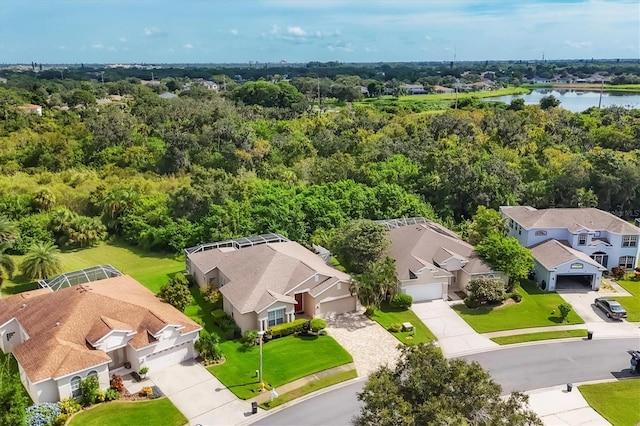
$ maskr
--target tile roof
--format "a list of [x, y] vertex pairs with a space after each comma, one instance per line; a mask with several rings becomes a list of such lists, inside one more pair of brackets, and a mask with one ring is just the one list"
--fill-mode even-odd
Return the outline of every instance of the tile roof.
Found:
[[594, 266], [603, 271], [607, 269], [584, 253], [570, 247], [568, 241], [559, 241], [554, 239], [550, 239], [537, 244], [531, 247], [531, 252], [536, 261], [548, 270], [554, 269], [571, 261], [579, 260]]
[[[277, 295], [289, 296], [286, 294], [308, 279], [310, 295], [316, 295], [337, 282], [350, 280], [350, 276], [328, 265], [317, 255], [296, 242], [287, 241], [264, 244], [238, 249], [228, 247], [206, 250], [190, 254], [189, 258], [193, 266], [205, 273], [217, 268], [230, 280], [220, 288], [221, 293], [242, 313], [258, 312], [279, 299]], [[317, 273], [322, 276], [317, 283], [313, 278]], [[291, 299], [286, 299], [290, 303], [296, 303]]]
[[56, 292], [44, 291], [25, 297], [18, 295], [0, 300], [0, 326], [15, 317], [30, 338], [15, 348], [13, 353], [32, 382], [67, 374], [109, 361], [108, 355], [102, 351], [94, 349], [86, 342], [98, 340], [112, 330], [121, 329], [130, 330], [136, 334], [128, 344], [137, 349], [153, 344], [157, 340], [152, 336], [168, 325], [179, 326], [183, 334], [200, 329], [199, 325], [168, 304], [163, 302], [150, 291], [129, 276], [120, 276], [62, 289]]
[[512, 219], [526, 229], [541, 228], [566, 228], [573, 232], [577, 232], [582, 229], [595, 230], [606, 230], [610, 232], [621, 234], [640, 234], [640, 228], [628, 223], [622, 219], [610, 213], [594, 208], [560, 208], [544, 209], [538, 210], [529, 206], [508, 206], [506, 207], [501, 207], [501, 211], [508, 217]]
[[[423, 224], [409, 225], [391, 229], [389, 233], [391, 244], [387, 254], [396, 261], [396, 269], [400, 280], [410, 279], [410, 271], [417, 272], [424, 268], [437, 268], [436, 264], [455, 256], [469, 261], [461, 268], [471, 274], [494, 272], [491, 266], [478, 257], [473, 247], [451, 231], [433, 222], [428, 222]], [[442, 273], [449, 275], [446, 271]]]

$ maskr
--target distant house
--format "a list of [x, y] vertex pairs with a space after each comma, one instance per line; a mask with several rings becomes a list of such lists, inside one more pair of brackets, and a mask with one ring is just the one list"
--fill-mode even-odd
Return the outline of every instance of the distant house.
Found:
[[175, 94], [170, 92], [165, 92], [159, 95], [159, 97], [163, 99], [173, 99], [178, 98], [178, 95]]
[[369, 97], [370, 95], [368, 88], [364, 86], [359, 86], [360, 93], [365, 97]]
[[408, 95], [426, 94], [427, 93], [423, 85], [419, 84], [405, 84], [405, 89]]
[[543, 289], [553, 291], [567, 281], [581, 280], [594, 290], [599, 290], [602, 273], [608, 269], [619, 266], [631, 269], [638, 265], [640, 228], [635, 226], [612, 214], [595, 208], [569, 208], [537, 209], [527, 206], [504, 206], [499, 209], [508, 222], [508, 235], [516, 238], [523, 246], [531, 248], [535, 263], [536, 280]]
[[140, 82], [142, 85], [155, 86], [160, 85], [160, 81], [158, 80], [153, 80], [149, 81], [145, 80], [141, 80]]
[[478, 256], [473, 247], [447, 228], [423, 218], [410, 218], [379, 221], [388, 227], [391, 244], [387, 254], [396, 261], [397, 276], [401, 283], [400, 291], [412, 296], [414, 301], [423, 301], [447, 298], [450, 291], [465, 290], [467, 285], [471, 280], [479, 278], [500, 278], [506, 281], [506, 275], [495, 270]]
[[13, 353], [18, 364], [20, 378], [34, 403], [58, 401], [67, 397], [80, 397], [80, 381], [91, 376], [97, 376], [101, 389], [108, 389], [111, 374], [125, 375], [146, 365], [153, 372], [195, 357], [194, 343], [201, 327], [182, 313], [162, 300], [129, 276], [118, 276], [91, 282], [85, 282], [79, 285], [63, 286], [55, 292], [53, 287], [45, 287], [0, 300], [0, 348], [5, 353]]
[[433, 90], [435, 93], [442, 94], [448, 94], [453, 93], [456, 91], [455, 90], [451, 88], [438, 85], [434, 85], [436, 86], [433, 86]]
[[218, 91], [220, 86], [216, 83], [212, 81], [206, 80], [199, 78], [200, 79], [195, 79], [194, 82], [201, 85], [210, 90], [213, 90]]
[[200, 287], [209, 285], [220, 289], [223, 299], [223, 310], [234, 319], [243, 332], [254, 329], [262, 330], [303, 317], [329, 316], [356, 310], [356, 298], [349, 290], [350, 276], [328, 265], [321, 257], [297, 243], [277, 234], [269, 234], [259, 236], [200, 245], [185, 250], [186, 269]]
[[471, 84], [471, 86], [474, 90], [483, 91], [488, 91], [492, 90], [494, 86], [492, 81], [481, 81], [480, 82], [476, 82]]
[[36, 115], [42, 116], [42, 108], [40, 105], [30, 104], [26, 104], [28, 105], [23, 105], [19, 107], [18, 108], [23, 112], [27, 114], [38, 114]]
[[8, 80], [5, 78], [0, 77], [0, 84], [6, 84]]

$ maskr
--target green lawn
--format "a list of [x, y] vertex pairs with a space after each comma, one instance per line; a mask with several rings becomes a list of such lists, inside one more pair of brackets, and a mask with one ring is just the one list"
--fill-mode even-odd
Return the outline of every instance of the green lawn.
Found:
[[[265, 384], [271, 387], [277, 387], [308, 375], [331, 368], [353, 362], [351, 355], [330, 336], [289, 336], [270, 341], [263, 345], [263, 371]], [[259, 347], [254, 347], [246, 350], [239, 341], [227, 341], [219, 344], [227, 361], [223, 364], [211, 367], [207, 369], [241, 399], [246, 399], [256, 396], [259, 385], [259, 380], [254, 373], [259, 367]]]
[[181, 426], [186, 424], [187, 420], [182, 414], [171, 402], [168, 398], [163, 398], [154, 400], [137, 402], [110, 402], [101, 404], [91, 409], [82, 412], [75, 415], [68, 424], [71, 426], [129, 426], [134, 425], [157, 426]]
[[395, 308], [385, 303], [369, 317], [378, 323], [387, 330], [392, 324], [399, 323], [410, 322], [414, 327], [415, 333], [405, 332], [392, 333], [400, 342], [407, 344], [415, 344], [435, 341], [436, 337], [432, 333], [416, 315], [409, 309], [404, 310]]
[[587, 337], [587, 329], [579, 329], [577, 330], [568, 330], [521, 334], [491, 338], [491, 340], [500, 345], [506, 345], [527, 342], [537, 341], [558, 339], [580, 337]]
[[[464, 305], [458, 305], [453, 308], [473, 329], [479, 333], [516, 329], [560, 325], [561, 321], [559, 314], [558, 305], [566, 303], [556, 292], [547, 292], [537, 288], [533, 282], [524, 280], [518, 291], [522, 296], [522, 302], [501, 307], [483, 307], [475, 309], [468, 308]], [[581, 324], [585, 322], [572, 310], [568, 317], [568, 321], [561, 324]]]
[[640, 281], [621, 280], [616, 282], [634, 296], [630, 297], [615, 297], [613, 298], [622, 304], [628, 314], [627, 321], [632, 322], [640, 322]]
[[[60, 255], [63, 265], [63, 271], [68, 272], [101, 264], [110, 264], [122, 272], [131, 276], [156, 294], [162, 285], [166, 283], [171, 276], [185, 268], [184, 261], [180, 258], [176, 258], [166, 254], [147, 252], [136, 247], [129, 246], [119, 240], [104, 243], [95, 247], [64, 252]], [[26, 280], [19, 275], [12, 280], [5, 280], [2, 289], [3, 294], [15, 294], [20, 292], [37, 288], [37, 284]], [[18, 269], [23, 256], [12, 256]]]
[[632, 426], [640, 423], [640, 379], [627, 379], [627, 380], [597, 384], [586, 385], [582, 385], [578, 387], [583, 396], [592, 408], [594, 409], [614, 426]]

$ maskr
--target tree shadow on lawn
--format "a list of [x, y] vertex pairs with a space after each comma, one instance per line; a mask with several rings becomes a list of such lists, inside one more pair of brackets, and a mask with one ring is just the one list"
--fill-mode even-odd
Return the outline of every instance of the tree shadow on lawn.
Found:
[[13, 285], [9, 286], [7, 285], [2, 285], [2, 292], [9, 295], [14, 295], [23, 292], [28, 291], [35, 290], [40, 288], [37, 281], [32, 281], [28, 279], [23, 275], [17, 275], [12, 278]]

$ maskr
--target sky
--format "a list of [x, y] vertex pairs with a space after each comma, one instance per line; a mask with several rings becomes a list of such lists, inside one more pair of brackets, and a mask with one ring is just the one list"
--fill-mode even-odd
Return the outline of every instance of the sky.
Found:
[[338, 61], [343, 62], [400, 62], [470, 60], [539, 59], [623, 58], [640, 58], [640, 1], [636, 0], [380, 0], [152, 0], [0, 0], [0, 63], [218, 63]]

